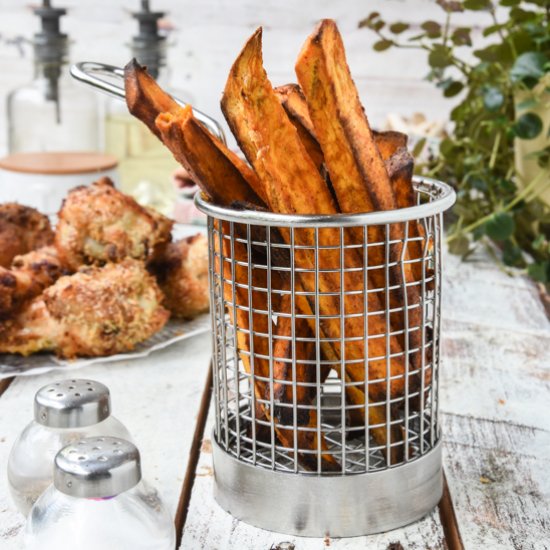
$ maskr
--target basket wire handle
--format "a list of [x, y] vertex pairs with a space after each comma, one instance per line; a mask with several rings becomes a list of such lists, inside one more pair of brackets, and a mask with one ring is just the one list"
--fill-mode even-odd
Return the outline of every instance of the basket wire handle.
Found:
[[[73, 64], [70, 69], [70, 74], [77, 80], [87, 85], [104, 92], [113, 97], [120, 99], [125, 99], [125, 91], [124, 87], [117, 85], [102, 78], [98, 75], [109, 76], [111, 79], [124, 80], [124, 69], [116, 66], [94, 62], [85, 61]], [[193, 110], [196, 118], [203, 124], [217, 137], [225, 144], [226, 140], [224, 132], [221, 126], [216, 120], [209, 116], [194, 108]], [[174, 100], [184, 108], [187, 104], [174, 96]]]

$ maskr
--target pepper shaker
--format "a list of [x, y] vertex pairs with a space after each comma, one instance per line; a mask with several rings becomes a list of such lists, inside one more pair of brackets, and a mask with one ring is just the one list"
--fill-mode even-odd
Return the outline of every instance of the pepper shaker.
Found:
[[52, 483], [54, 458], [59, 450], [68, 444], [86, 437], [99, 435], [120, 437], [127, 440], [132, 440], [130, 434], [120, 421], [111, 415], [110, 392], [105, 385], [96, 381], [84, 379], [72, 379], [51, 383], [41, 388], [36, 394], [34, 400], [34, 420], [28, 424], [15, 442], [8, 459], [8, 479], [12, 497], [18, 509], [26, 516], [33, 504], [44, 490]]

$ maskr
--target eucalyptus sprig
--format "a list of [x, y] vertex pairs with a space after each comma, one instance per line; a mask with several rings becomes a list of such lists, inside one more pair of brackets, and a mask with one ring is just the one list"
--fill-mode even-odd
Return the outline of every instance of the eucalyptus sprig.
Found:
[[[442, 14], [441, 20], [428, 20], [416, 28], [404, 22], [388, 23], [375, 11], [359, 23], [360, 27], [368, 28], [378, 36], [373, 49], [382, 52], [394, 47], [419, 50], [426, 55], [430, 70], [427, 79], [433, 82], [447, 98], [457, 98], [458, 102], [451, 112], [450, 135], [441, 141], [438, 155], [426, 165], [420, 165], [421, 172], [447, 181], [457, 188], [458, 199], [454, 209], [454, 218], [448, 232], [448, 241], [451, 252], [467, 257], [479, 243], [498, 246], [503, 264], [526, 269], [533, 278], [548, 285], [550, 281], [550, 208], [540, 195], [550, 187], [550, 128], [546, 128], [539, 112], [550, 111], [550, 0], [500, 0], [498, 11], [496, 2], [490, 0], [438, 1]], [[544, 131], [546, 139], [542, 148], [530, 154], [538, 162], [539, 172], [531, 181], [521, 181], [514, 159], [514, 141], [537, 139]], [[481, 35], [490, 43], [475, 49], [472, 27], [452, 25], [454, 12], [480, 11], [479, 21], [487, 20]]]

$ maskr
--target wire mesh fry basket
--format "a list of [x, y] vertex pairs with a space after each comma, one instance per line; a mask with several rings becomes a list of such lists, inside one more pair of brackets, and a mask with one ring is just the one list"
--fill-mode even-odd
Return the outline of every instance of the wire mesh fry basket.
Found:
[[441, 263], [442, 213], [454, 203], [454, 192], [448, 185], [428, 178], [415, 179], [417, 207], [364, 214], [328, 216], [281, 215], [257, 210], [218, 207], [197, 196], [197, 206], [208, 215], [212, 315], [215, 423], [213, 441], [216, 499], [221, 506], [239, 519], [262, 528], [295, 535], [344, 537], [374, 533], [399, 527], [422, 517], [436, 505], [442, 494], [440, 428], [438, 420], [438, 388], [440, 352]]

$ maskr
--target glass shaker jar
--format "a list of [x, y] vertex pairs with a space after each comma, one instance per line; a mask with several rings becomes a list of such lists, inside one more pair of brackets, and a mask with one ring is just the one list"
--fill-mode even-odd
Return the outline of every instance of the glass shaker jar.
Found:
[[41, 388], [36, 394], [34, 400], [34, 420], [28, 424], [13, 445], [8, 461], [8, 481], [13, 500], [21, 513], [27, 515], [33, 504], [46, 488], [52, 483], [54, 458], [59, 450], [65, 446], [86, 437], [101, 435], [120, 437], [127, 440], [131, 439], [129, 432], [120, 421], [111, 415], [110, 392], [106, 386], [96, 381], [83, 379], [72, 379], [51, 383]]
[[25, 545], [26, 550], [56, 550], [69, 547], [74, 550], [173, 550], [175, 546], [175, 530], [173, 522], [155, 491], [151, 490], [142, 480], [139, 451], [133, 444], [118, 438], [106, 437], [96, 437], [82, 440], [63, 448], [55, 457], [54, 484], [44, 492], [33, 507], [27, 523]]

